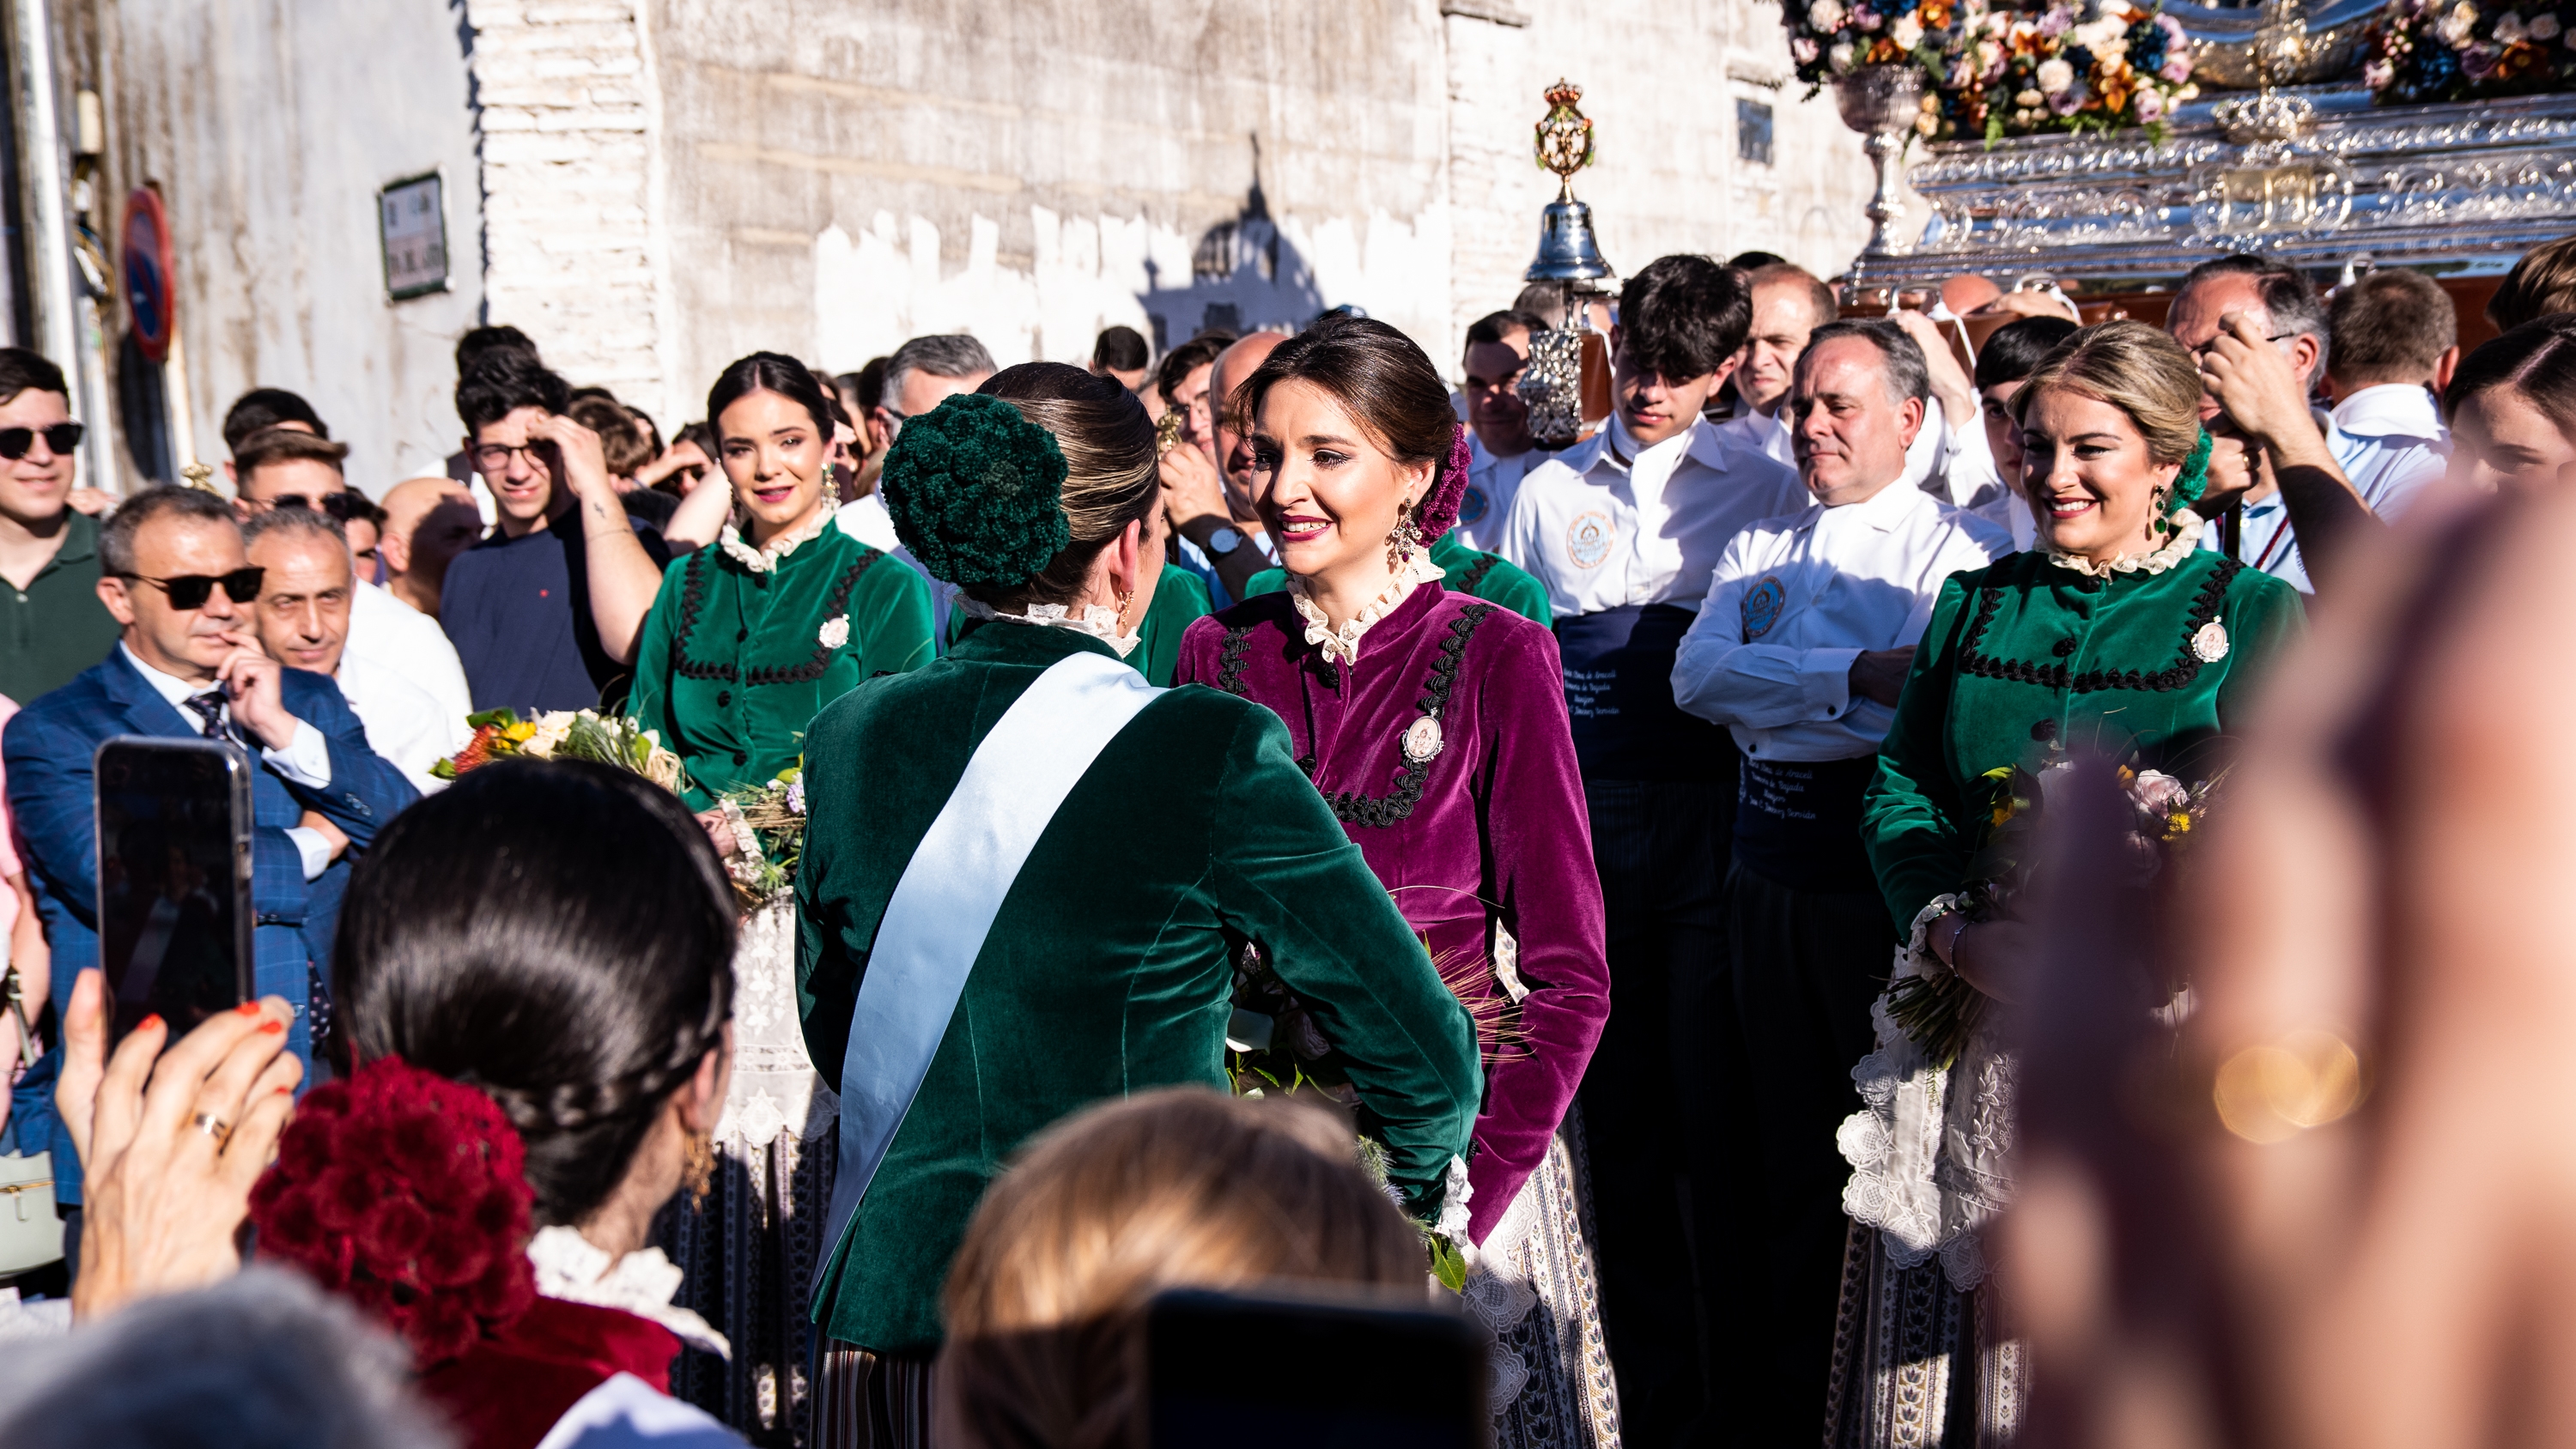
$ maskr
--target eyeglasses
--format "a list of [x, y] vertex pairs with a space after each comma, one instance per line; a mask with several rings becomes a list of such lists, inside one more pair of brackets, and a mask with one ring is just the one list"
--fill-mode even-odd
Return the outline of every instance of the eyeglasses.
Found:
[[524, 455], [533, 466], [545, 467], [551, 443], [540, 440], [518, 445], [487, 444], [476, 446], [473, 451], [474, 463], [478, 470], [488, 474], [506, 470], [513, 455]]
[[266, 507], [273, 509], [306, 509], [317, 508], [342, 523], [369, 516], [373, 510], [363, 495], [348, 491], [321, 494], [317, 497], [300, 494], [285, 494], [266, 501]]
[[56, 455], [69, 455], [77, 449], [85, 434], [84, 425], [78, 422], [63, 422], [40, 429], [21, 427], [0, 427], [0, 459], [15, 461], [24, 458], [31, 448], [34, 438], [41, 432], [50, 451]]
[[221, 586], [228, 599], [236, 603], [248, 603], [256, 600], [265, 570], [257, 566], [247, 566], [222, 575], [185, 575], [162, 579], [128, 573], [116, 574], [121, 579], [155, 585], [165, 592], [173, 608], [184, 612], [198, 610], [207, 603], [214, 588]]

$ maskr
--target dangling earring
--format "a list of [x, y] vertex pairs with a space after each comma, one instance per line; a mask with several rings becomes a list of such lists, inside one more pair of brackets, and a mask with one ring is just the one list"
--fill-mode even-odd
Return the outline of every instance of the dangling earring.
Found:
[[1118, 595], [1116, 631], [1122, 638], [1128, 631], [1127, 615], [1134, 596], [1133, 590], [1121, 590]]
[[1420, 545], [1419, 504], [1409, 504], [1400, 508], [1398, 520], [1388, 539], [1388, 566], [1391, 571], [1401, 569], [1412, 552]]
[[693, 1210], [703, 1209], [715, 1175], [716, 1159], [712, 1147], [712, 1130], [686, 1132], [684, 1139], [684, 1163], [681, 1190], [689, 1196]]

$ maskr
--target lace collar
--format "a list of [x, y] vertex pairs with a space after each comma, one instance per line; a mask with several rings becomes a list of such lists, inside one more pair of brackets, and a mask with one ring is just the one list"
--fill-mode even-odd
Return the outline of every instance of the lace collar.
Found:
[[1355, 664], [1361, 640], [1370, 627], [1399, 607], [1420, 584], [1445, 578], [1445, 570], [1430, 562], [1427, 553], [1418, 549], [1411, 552], [1405, 566], [1394, 575], [1387, 589], [1339, 629], [1333, 628], [1323, 610], [1309, 599], [1304, 579], [1289, 574], [1288, 587], [1295, 609], [1305, 623], [1305, 641], [1319, 648], [1327, 662]]
[[618, 1310], [659, 1323], [689, 1345], [730, 1359], [730, 1342], [696, 1312], [677, 1306], [670, 1301], [683, 1282], [684, 1272], [658, 1248], [642, 1249], [615, 1260], [572, 1227], [559, 1225], [538, 1230], [527, 1247], [538, 1293], [546, 1297]]
[[1005, 613], [960, 592], [953, 598], [953, 606], [971, 618], [1019, 624], [1065, 628], [1094, 637], [1109, 645], [1123, 659], [1130, 655], [1141, 640], [1136, 633], [1119, 634], [1117, 611], [1098, 604], [1085, 605], [1081, 617], [1073, 617], [1066, 606], [1050, 604], [1030, 604], [1025, 614]]
[[745, 542], [734, 525], [728, 522], [719, 533], [719, 545], [726, 554], [754, 574], [770, 572], [800, 545], [818, 536], [834, 517], [833, 509], [819, 509], [809, 524], [773, 538], [761, 548], [754, 548]]
[[2123, 556], [2107, 564], [2098, 563], [2052, 549], [2045, 549], [2046, 558], [2055, 565], [2086, 576], [2107, 577], [2112, 574], [2137, 571], [2152, 575], [2164, 572], [2182, 563], [2196, 551], [2206, 522], [2196, 513], [2186, 507], [2174, 514], [2176, 531], [2172, 539], [2152, 551]]

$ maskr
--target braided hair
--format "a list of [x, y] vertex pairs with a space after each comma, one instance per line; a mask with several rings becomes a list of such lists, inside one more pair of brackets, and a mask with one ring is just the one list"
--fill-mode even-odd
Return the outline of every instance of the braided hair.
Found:
[[727, 878], [702, 830], [672, 794], [629, 772], [581, 762], [501, 761], [475, 771], [396, 817], [355, 868], [337, 930], [333, 968], [351, 1050], [362, 1062], [392, 1057], [489, 1094], [522, 1137], [536, 1226], [578, 1224], [609, 1198], [672, 1093], [689, 1081], [731, 1017], [736, 926]]

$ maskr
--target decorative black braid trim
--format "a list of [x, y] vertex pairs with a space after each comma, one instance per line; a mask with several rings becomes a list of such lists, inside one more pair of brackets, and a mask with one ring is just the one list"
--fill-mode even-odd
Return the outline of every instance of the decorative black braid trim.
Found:
[[1220, 668], [1214, 685], [1218, 690], [1240, 697], [1249, 697], [1241, 682], [1249, 636], [1256, 625], [1246, 624], [1231, 627], [1227, 630], [1221, 653]]
[[2004, 597], [2004, 589], [1994, 585], [1981, 590], [1978, 610], [1962, 645], [1958, 663], [1962, 673], [2031, 684], [2078, 694], [2115, 689], [2170, 692], [2190, 686], [2204, 665], [2191, 644], [2198, 631], [2217, 616], [2233, 578], [2246, 567], [2236, 559], [2220, 559], [2197, 596], [2184, 624], [2181, 647], [2175, 663], [2160, 671], [2094, 669], [2074, 675], [2065, 664], [2042, 665], [1987, 655], [1975, 647], [1992, 622]]
[[[838, 649], [818, 642], [809, 659], [804, 663], [793, 667], [763, 666], [749, 670], [743, 678], [746, 686], [804, 683], [820, 678], [829, 668]], [[857, 582], [876, 563], [887, 555], [872, 548], [865, 548], [859, 558], [844, 571], [824, 606], [823, 615], [827, 620], [845, 613], [847, 601]]]
[[1496, 555], [1484, 554], [1460, 576], [1457, 587], [1459, 592], [1473, 595], [1502, 560]]
[[[1371, 797], [1354, 791], [1326, 797], [1337, 819], [1344, 823], [1370, 827], [1390, 826], [1408, 818], [1415, 808], [1428, 777], [1431, 760], [1416, 763], [1407, 757], [1396, 773], [1391, 790], [1382, 797]], [[1423, 714], [1437, 718], [1453, 694], [1464, 651], [1477, 628], [1498, 606], [1480, 603], [1466, 607], [1450, 626], [1450, 636], [1441, 641], [1439, 655], [1426, 679], [1416, 705]]]
[[674, 631], [669, 648], [670, 667], [675, 676], [725, 683], [735, 682], [738, 676], [733, 663], [713, 664], [687, 659], [684, 648], [697, 623], [705, 603], [706, 582], [704, 567], [709, 554], [716, 552], [716, 545], [708, 545], [692, 553], [687, 563], [678, 627]]

